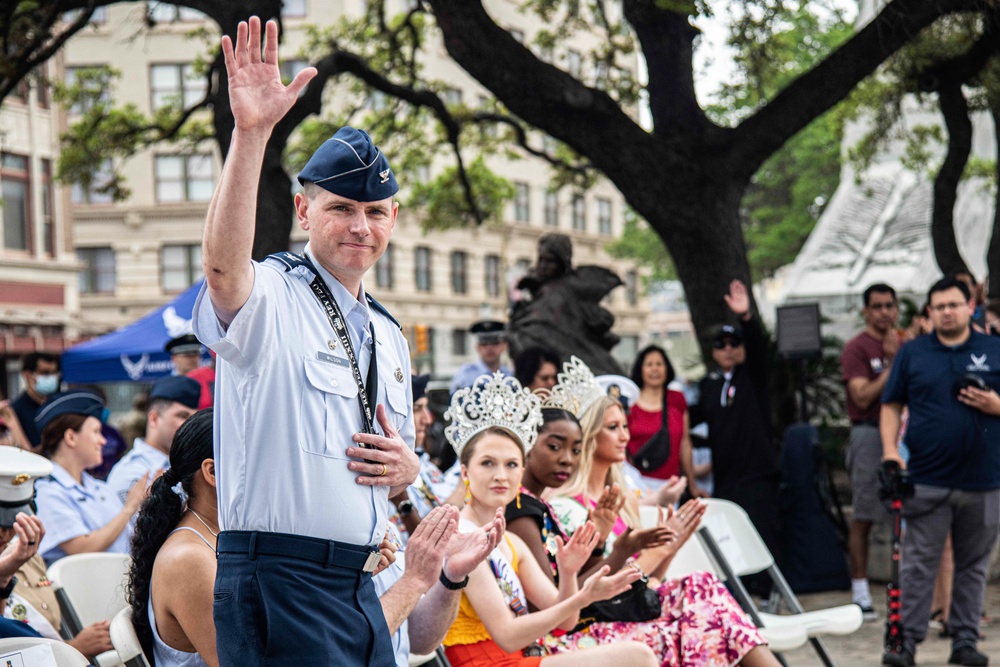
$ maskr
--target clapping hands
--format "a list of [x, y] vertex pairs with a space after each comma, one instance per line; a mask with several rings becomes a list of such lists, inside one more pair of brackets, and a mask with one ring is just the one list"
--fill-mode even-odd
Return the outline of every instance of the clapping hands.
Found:
[[594, 523], [588, 520], [583, 526], [576, 531], [568, 541], [564, 543], [561, 537], [557, 536], [555, 540], [556, 544], [556, 560], [558, 570], [562, 576], [575, 576], [587, 561], [592, 553], [599, 543], [599, 535]]

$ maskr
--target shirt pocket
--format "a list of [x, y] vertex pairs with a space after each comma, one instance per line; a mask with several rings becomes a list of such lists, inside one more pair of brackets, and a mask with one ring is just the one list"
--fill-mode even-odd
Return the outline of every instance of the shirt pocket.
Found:
[[[305, 380], [299, 410], [299, 445], [305, 452], [340, 459], [348, 459], [346, 449], [353, 444], [352, 437], [360, 430], [360, 410], [357, 385], [350, 367], [303, 358]], [[349, 414], [355, 418], [346, 418]]]
[[408, 413], [405, 388], [394, 380], [391, 384], [386, 384], [386, 389], [387, 415], [393, 426], [397, 432], [401, 431]]

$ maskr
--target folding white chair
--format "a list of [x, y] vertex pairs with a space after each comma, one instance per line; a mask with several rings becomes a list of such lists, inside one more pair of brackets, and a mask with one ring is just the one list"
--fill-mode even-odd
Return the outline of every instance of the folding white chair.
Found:
[[[63, 626], [61, 633], [67, 639], [74, 637], [85, 627], [102, 620], [111, 620], [126, 604], [124, 595], [130, 558], [127, 554], [101, 552], [72, 555], [59, 559], [48, 568], [48, 574], [53, 583], [63, 616]], [[123, 664], [116, 651], [108, 651], [96, 657], [95, 662], [101, 667], [115, 667]]]
[[17, 637], [13, 638], [0, 639], [0, 656], [4, 656], [17, 651], [21, 651], [44, 645], [50, 646], [57, 667], [86, 667], [90, 665], [86, 657], [72, 647], [60, 641], [42, 638]]
[[[693, 572], [704, 571], [713, 574], [723, 581], [727, 578], [698, 539], [688, 539], [671, 561], [666, 574], [667, 579], [680, 578]], [[804, 626], [795, 624], [775, 625], [765, 625], [758, 615], [748, 612], [772, 651], [777, 653], [802, 647], [808, 640], [808, 635]]]
[[127, 667], [150, 667], [132, 623], [132, 610], [129, 606], [117, 613], [111, 621], [110, 628], [110, 635], [112, 643], [120, 658]]
[[[792, 625], [804, 628], [811, 643], [824, 665], [831, 667], [835, 664], [819, 638], [822, 635], [844, 635], [853, 633], [861, 627], [863, 620], [860, 608], [852, 604], [809, 612], [805, 612], [746, 513], [741, 507], [729, 501], [709, 498], [705, 503], [708, 507], [699, 530], [699, 538], [720, 567], [740, 603], [755, 620], [759, 619], [764, 627], [779, 628]], [[791, 611], [791, 615], [761, 613], [738, 577], [758, 573], [767, 571], [777, 592]]]

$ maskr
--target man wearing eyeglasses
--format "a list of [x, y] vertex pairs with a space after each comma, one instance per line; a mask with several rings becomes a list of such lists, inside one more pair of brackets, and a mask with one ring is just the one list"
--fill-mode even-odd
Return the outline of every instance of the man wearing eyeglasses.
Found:
[[[989, 559], [1000, 528], [1000, 394], [1000, 339], [974, 331], [970, 326], [974, 305], [967, 284], [950, 277], [939, 280], [929, 289], [928, 300], [933, 332], [908, 343], [897, 352], [881, 398], [880, 429], [884, 460], [893, 460], [908, 471], [916, 492], [905, 501], [903, 509], [907, 524], [901, 563], [903, 651], [883, 654], [883, 665], [913, 665], [916, 646], [926, 637], [934, 582], [946, 537], [951, 534], [954, 558], [954, 573], [951, 612], [946, 623], [953, 641], [949, 665], [988, 665], [988, 657], [977, 650], [980, 617]], [[910, 452], [908, 463], [902, 463], [897, 445], [903, 407], [909, 408], [906, 442]]]
[[[778, 490], [780, 475], [770, 414], [768, 354], [764, 334], [750, 307], [749, 293], [742, 282], [734, 279], [724, 300], [739, 322], [739, 326], [725, 325], [715, 327], [712, 336], [712, 355], [717, 368], [700, 382], [700, 404], [691, 410], [691, 424], [708, 423], [708, 445], [712, 453], [712, 466], [715, 481], [714, 496], [735, 502], [744, 508], [772, 553], [779, 553], [780, 541]], [[756, 592], [765, 592], [768, 580], [765, 576]]]
[[860, 607], [866, 621], [877, 621], [878, 615], [874, 609], [867, 576], [869, 536], [873, 523], [888, 520], [888, 513], [878, 497], [878, 474], [882, 452], [882, 444], [879, 432], [880, 396], [889, 375], [888, 371], [900, 345], [900, 337], [895, 328], [899, 312], [895, 290], [888, 285], [877, 282], [863, 291], [865, 329], [845, 344], [841, 357], [842, 380], [846, 390], [846, 409], [852, 424], [847, 456], [851, 484], [853, 513], [849, 536], [849, 548], [852, 583], [852, 601]]

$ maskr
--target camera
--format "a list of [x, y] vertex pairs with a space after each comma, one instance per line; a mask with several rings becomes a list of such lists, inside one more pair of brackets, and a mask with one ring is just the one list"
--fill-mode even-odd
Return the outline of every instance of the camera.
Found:
[[963, 388], [975, 388], [986, 392], [989, 388], [985, 381], [980, 376], [973, 373], [965, 373], [953, 383], [953, 392], [956, 398], [957, 398]]

